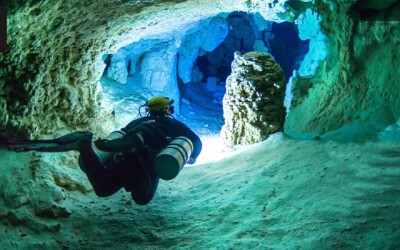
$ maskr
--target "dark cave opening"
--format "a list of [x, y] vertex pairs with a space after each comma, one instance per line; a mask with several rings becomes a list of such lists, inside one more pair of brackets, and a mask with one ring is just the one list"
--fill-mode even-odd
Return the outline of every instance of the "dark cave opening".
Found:
[[[243, 12], [235, 12], [228, 14], [227, 18], [229, 25], [229, 33], [219, 46], [215, 50], [201, 54], [197, 58], [194, 63], [193, 68], [194, 75], [200, 75], [197, 80], [185, 85], [182, 94], [182, 99], [187, 99], [190, 101], [182, 103], [182, 110], [187, 112], [186, 103], [195, 104], [197, 108], [190, 108], [189, 111], [198, 114], [196, 117], [213, 114], [212, 117], [218, 117], [215, 130], [219, 130], [222, 126], [224, 122], [223, 118], [222, 101], [225, 90], [226, 79], [231, 74], [231, 65], [234, 58], [234, 54], [237, 50], [242, 54], [252, 51], [257, 51], [269, 53], [283, 69], [287, 82], [293, 74], [293, 70], [298, 70], [305, 56], [309, 50], [309, 40], [304, 41], [299, 38], [299, 32], [296, 24], [288, 22], [278, 23], [264, 20], [259, 14], [250, 14]], [[203, 121], [196, 122], [204, 125]]]
[[[258, 28], [253, 15], [242, 12], [236, 12], [228, 15], [229, 24], [231, 25], [229, 33], [226, 39], [213, 51], [198, 57], [195, 64], [203, 74], [202, 82], [207, 82], [207, 78], [211, 76], [216, 77], [222, 81], [226, 79], [231, 72], [231, 63], [233, 60], [234, 51], [238, 51], [242, 54], [252, 51], [260, 51], [270, 53], [282, 68], [287, 80], [293, 75], [293, 70], [298, 70], [303, 60], [309, 49], [309, 40], [304, 41], [299, 38], [299, 32], [297, 27], [294, 23], [286, 22], [278, 23], [270, 21], [265, 28]], [[262, 47], [260, 49], [260, 42]]]
[[164, 39], [143, 39], [122, 48], [114, 54], [102, 56], [106, 65], [103, 76], [109, 80], [124, 84], [125, 88], [148, 99], [154, 96], [161, 95], [168, 96], [176, 100], [178, 119], [182, 119], [205, 134], [215, 134], [219, 132], [224, 122], [222, 104], [226, 81], [231, 72], [231, 66], [236, 50], [242, 54], [252, 51], [269, 53], [283, 69], [287, 82], [293, 74], [293, 70], [298, 70], [305, 56], [309, 50], [309, 40], [304, 41], [299, 38], [299, 32], [296, 24], [288, 22], [278, 23], [266, 20], [259, 13], [232, 12], [234, 13], [222, 13], [218, 16], [203, 20], [198, 23], [198, 30], [189, 32], [171, 31], [181, 37], [181, 44], [177, 47], [175, 42], [168, 41], [172, 34], [166, 35]]

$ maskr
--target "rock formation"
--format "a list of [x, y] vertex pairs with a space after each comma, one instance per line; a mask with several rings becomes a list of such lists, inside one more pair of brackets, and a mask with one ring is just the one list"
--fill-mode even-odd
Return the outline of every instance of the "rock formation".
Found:
[[223, 100], [223, 104], [225, 123], [221, 132], [223, 138], [228, 146], [240, 144], [250, 144], [262, 141], [267, 138], [269, 134], [282, 130], [286, 113], [284, 106], [283, 107], [286, 82], [283, 72], [279, 65], [275, 62], [269, 54], [258, 52], [249, 52], [242, 56], [240, 53], [235, 53], [235, 58], [232, 64], [232, 74], [227, 78], [226, 89], [226, 93]]
[[184, 38], [181, 45], [179, 49], [179, 61], [178, 68], [179, 76], [184, 83], [188, 83], [192, 81], [193, 64], [199, 55], [200, 57], [200, 53], [204, 53], [209, 52], [215, 50], [217, 46], [221, 44], [227, 36], [228, 32], [228, 25], [226, 20], [221, 17], [215, 17], [204, 21], [200, 22], [197, 29], [193, 29], [188, 31], [189, 34]]
[[[204, 0], [199, 3], [192, 1], [169, 0], [160, 2], [155, 0], [143, 1], [123, 1], [119, 0], [82, 2], [77, 0], [57, 1], [43, 0], [41, 1], [5, 1], [9, 4], [8, 27], [8, 52], [0, 55], [0, 133], [5, 137], [19, 136], [37, 138], [44, 134], [49, 134], [65, 126], [77, 129], [92, 129], [103, 122], [99, 102], [101, 91], [99, 80], [106, 66], [101, 58], [105, 54], [115, 54], [120, 48], [143, 39], [155, 39], [169, 37], [173, 39], [171, 32], [184, 32], [193, 27], [200, 21], [216, 16], [221, 13], [249, 9], [244, 0], [233, 2], [229, 0], [216, 1]], [[167, 54], [165, 58], [176, 62], [175, 58]], [[149, 73], [142, 75], [147, 79], [153, 76]], [[274, 9], [268, 9], [267, 12], [275, 13]]]
[[[320, 29], [325, 35], [326, 49], [326, 58], [317, 65], [312, 62], [321, 57], [317, 55], [324, 52], [321, 48], [321, 37], [313, 26], [309, 26], [313, 32], [300, 28], [300, 35], [305, 32], [308, 37], [313, 37], [310, 43], [310, 51], [314, 51], [317, 59], [305, 60], [302, 64], [308, 64], [311, 68], [301, 67], [303, 75], [294, 79], [293, 97], [293, 104], [285, 123], [285, 133], [300, 138], [322, 135], [328, 137], [335, 136], [339, 133], [350, 138], [353, 135], [374, 134], [399, 120], [400, 114], [400, 84], [395, 84], [400, 81], [399, 63], [400, 19], [400, 4], [393, 1], [385, 1], [385, 4], [372, 4], [373, 1], [343, 1], [337, 2], [331, 1], [330, 4], [322, 4], [321, 13]], [[303, 16], [307, 19], [313, 13], [309, 12]]]
[[[59, 136], [73, 130], [96, 130], [105, 123], [103, 109], [99, 104], [102, 89], [99, 82], [106, 66], [102, 58], [132, 43], [147, 40], [171, 41], [173, 47], [160, 45], [156, 50], [144, 49], [127, 64], [120, 63], [114, 71], [126, 74], [125, 67], [130, 67], [128, 74], [139, 74], [148, 81], [148, 88], [163, 89], [154, 79], [167, 78], [168, 90], [178, 95], [174, 79], [178, 76], [186, 81], [202, 78], [198, 71], [193, 79], [191, 64], [195, 54], [202, 55], [217, 44], [202, 33], [205, 42], [186, 50], [182, 48], [194, 40], [181, 40], [174, 36], [192, 30], [194, 34], [201, 25], [224, 13], [239, 11], [257, 13], [269, 21], [289, 21], [297, 23], [302, 39], [310, 40], [310, 52], [293, 79], [293, 102], [284, 124], [284, 133], [294, 137], [328, 137], [334, 133], [345, 136], [367, 132], [375, 135], [391, 124], [400, 123], [400, 3], [395, 0], [277, 0], [98, 0], [94, 1], [68, 0], [3, 1], [8, 7], [8, 50], [0, 55], [0, 142], [5, 138], [47, 138]], [[273, 149], [277, 160], [271, 165], [265, 165], [265, 154], [257, 164], [248, 163], [250, 159], [236, 157], [225, 162], [223, 170], [218, 172], [219, 163], [201, 168], [194, 168], [181, 180], [160, 187], [166, 192], [159, 195], [151, 208], [137, 208], [122, 192], [108, 201], [95, 196], [86, 177], [76, 165], [77, 154], [9, 153], [3, 144], [0, 148], [0, 249], [84, 248], [147, 248], [156, 247], [189, 248], [193, 246], [208, 248], [305, 248], [304, 241], [312, 248], [398, 248], [399, 231], [398, 204], [398, 149], [390, 144], [377, 149], [373, 144], [362, 148], [361, 153], [368, 155], [375, 151], [376, 156], [366, 159], [356, 151], [357, 145], [336, 145], [322, 140], [323, 145], [313, 141], [290, 142], [291, 153], [299, 147], [318, 147], [318, 152], [305, 151], [293, 159], [291, 154], [281, 154], [281, 144], [261, 148], [249, 158]], [[244, 89], [242, 99], [232, 100], [225, 114], [236, 119], [233, 112], [240, 111], [241, 117], [224, 128], [225, 134], [241, 127], [245, 132], [235, 139], [231, 136], [229, 140], [241, 143], [266, 137], [261, 128], [266, 120], [259, 112], [274, 113], [259, 102], [265, 88], [251, 89], [262, 74], [256, 61], [237, 55], [256, 76], [244, 78], [249, 89]], [[320, 201], [320, 192], [331, 192], [331, 203], [321, 202], [318, 213], [315, 206], [303, 209], [303, 205]], [[298, 197], [295, 187], [286, 192], [280, 187], [290, 185], [297, 176], [303, 199], [293, 201], [293, 196]], [[286, 211], [275, 213], [282, 206], [305, 221], [303, 225], [286, 220]], [[221, 29], [219, 40], [226, 34], [226, 28], [220, 19], [214, 19], [209, 31]], [[284, 111], [276, 113], [272, 131], [282, 129]], [[290, 173], [282, 174], [280, 164], [300, 161], [305, 155], [308, 159], [300, 165], [288, 165]], [[308, 227], [310, 235], [318, 232], [315, 238], [298, 238], [303, 227]], [[295, 237], [298, 243], [281, 246], [290, 237]], [[326, 203], [335, 208], [333, 213], [326, 213]], [[349, 200], [344, 203], [335, 203], [341, 196]], [[273, 245], [256, 245], [263, 241], [270, 241]], [[237, 178], [237, 173], [246, 177], [246, 182]], [[160, 70], [176, 70], [163, 75]], [[343, 176], [351, 179], [343, 186]], [[244, 163], [240, 168], [230, 162]], [[143, 102], [141, 98], [135, 97], [133, 102]], [[360, 217], [361, 212], [368, 216], [365, 220]], [[242, 221], [254, 228], [243, 227]], [[214, 236], [222, 232], [224, 239]], [[353, 221], [344, 220], [343, 213]], [[350, 196], [342, 195], [352, 189]], [[253, 189], [260, 193], [249, 195]], [[137, 69], [132, 64], [145, 66]], [[363, 181], [355, 186], [353, 181]]]

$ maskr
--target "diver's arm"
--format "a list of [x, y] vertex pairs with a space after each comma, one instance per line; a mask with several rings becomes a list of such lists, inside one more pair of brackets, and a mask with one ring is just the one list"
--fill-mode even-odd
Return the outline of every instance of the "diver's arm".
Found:
[[134, 148], [137, 148], [142, 146], [144, 142], [143, 136], [139, 133], [128, 132], [127, 134], [120, 138], [110, 140], [104, 139], [100, 139], [96, 141], [95, 142], [96, 147], [101, 150], [107, 152], [123, 152], [128, 151]]
[[202, 143], [199, 137], [193, 132], [192, 140], [191, 138], [193, 145], [193, 150], [191, 156], [189, 158], [187, 163], [190, 164], [194, 164], [202, 149]]
[[135, 130], [135, 127], [139, 126], [147, 117], [131, 121], [127, 126], [121, 129], [124, 134], [124, 136], [120, 138], [110, 140], [104, 139], [100, 139], [95, 142], [96, 147], [101, 150], [107, 152], [123, 152], [128, 151], [134, 148], [137, 148], [143, 146], [144, 142], [143, 134]]
[[194, 164], [202, 149], [202, 143], [198, 135], [196, 134], [189, 128], [184, 124], [178, 121], [177, 122], [176, 126], [179, 131], [177, 132], [179, 137], [180, 135], [188, 137], [191, 141], [193, 145], [193, 150], [189, 158], [187, 163], [190, 164]]

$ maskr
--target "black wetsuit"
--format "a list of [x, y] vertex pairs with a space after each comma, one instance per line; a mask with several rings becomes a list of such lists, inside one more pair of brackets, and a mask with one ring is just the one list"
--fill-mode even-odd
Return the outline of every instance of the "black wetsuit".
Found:
[[179, 136], [186, 136], [192, 141], [194, 148], [191, 157], [196, 158], [201, 152], [202, 144], [198, 136], [184, 124], [172, 118], [165, 116], [148, 116], [133, 121], [122, 129], [128, 136], [138, 132], [143, 135], [145, 148], [142, 146], [128, 152], [123, 152], [120, 158], [116, 157], [104, 166], [100, 162], [92, 147], [81, 151], [81, 160], [85, 171], [97, 195], [102, 197], [109, 196], [117, 192], [123, 187], [126, 191], [131, 192], [132, 199], [139, 205], [144, 205], [150, 202], [154, 195], [158, 186], [159, 178], [155, 175], [153, 166], [155, 157], [168, 143], [167, 137], [173, 139]]

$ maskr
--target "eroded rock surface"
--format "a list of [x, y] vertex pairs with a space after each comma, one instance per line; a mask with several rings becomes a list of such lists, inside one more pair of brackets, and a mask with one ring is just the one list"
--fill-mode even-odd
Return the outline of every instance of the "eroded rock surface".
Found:
[[[315, 68], [315, 75], [304, 74], [294, 80], [293, 99], [293, 104], [285, 123], [285, 133], [298, 137], [312, 137], [322, 135], [327, 137], [340, 135], [350, 138], [354, 135], [374, 134], [385, 129], [389, 125], [394, 123], [399, 119], [400, 111], [400, 88], [398, 83], [400, 79], [399, 68], [400, 14], [400, 3], [392, 5], [390, 9], [370, 11], [372, 1], [361, 1], [357, 4], [352, 6], [351, 1], [346, 2], [324, 4], [321, 25], [321, 31], [325, 34], [328, 53], [325, 59]], [[305, 29], [299, 33], [306, 34]], [[307, 69], [302, 72], [312, 72]], [[312, 51], [313, 40], [310, 45]], [[348, 15], [349, 11], [353, 15]]]
[[231, 146], [239, 144], [250, 144], [259, 142], [267, 138], [269, 134], [273, 133], [282, 129], [285, 118], [286, 112], [283, 105], [286, 82], [283, 72], [279, 65], [275, 62], [269, 54], [258, 52], [250, 52], [243, 55], [235, 52], [235, 58], [232, 64], [232, 74], [228, 77], [226, 87], [226, 93], [223, 100], [223, 104], [225, 123], [222, 129], [221, 133], [227, 145]]
[[[189, 248], [193, 246], [208, 248], [218, 246], [222, 248], [282, 248], [282, 234], [287, 239], [293, 237], [294, 243], [285, 245], [286, 248], [300, 248], [305, 246], [311, 248], [353, 248], [362, 244], [361, 248], [379, 247], [398, 248], [398, 171], [392, 166], [398, 166], [398, 144], [382, 144], [377, 151], [377, 144], [334, 144], [321, 140], [322, 144], [311, 141], [286, 142], [261, 148], [254, 154], [244, 154], [223, 164], [219, 162], [204, 168], [192, 168], [185, 170], [177, 181], [163, 184], [150, 207], [131, 206], [131, 198], [120, 192], [108, 200], [95, 197], [86, 178], [76, 165], [76, 156], [25, 154], [15, 155], [0, 147], [0, 221], [1, 225], [0, 246], [5, 249], [82, 248], [123, 248], [136, 246], [146, 248], [162, 247]], [[196, 1], [174, 0], [103, 0], [91, 1], [69, 0], [30, 1], [4, 1], [15, 6], [8, 17], [8, 52], [0, 55], [0, 137], [10, 137], [22, 131], [26, 136], [39, 137], [65, 126], [77, 129], [82, 126], [101, 124], [98, 99], [100, 88], [98, 82], [105, 66], [101, 59], [103, 54], [112, 54], [127, 45], [145, 39], [157, 39], [176, 30], [184, 30], [189, 25], [225, 12], [238, 11], [263, 11], [262, 16], [272, 21], [289, 6], [284, 1], [246, 0], [200, 0]], [[331, 0], [311, 1], [287, 1], [301, 13], [291, 15], [294, 20], [302, 13], [307, 17], [314, 3], [319, 3], [320, 27], [326, 38], [327, 55], [320, 64], [310, 62], [307, 73], [295, 80], [293, 107], [285, 124], [285, 132], [293, 135], [309, 133], [319, 134], [334, 130], [352, 123], [367, 124], [381, 128], [400, 118], [399, 57], [399, 4], [395, 1]], [[321, 37], [308, 33], [307, 39], [318, 41], [310, 46], [318, 51]], [[355, 187], [355, 191], [348, 196], [339, 195]], [[327, 207], [338, 208], [338, 203], [344, 212], [334, 209], [327, 212]], [[169, 54], [165, 58], [175, 63], [175, 58]], [[286, 192], [280, 188], [286, 183], [290, 189]], [[304, 209], [304, 204], [314, 204], [312, 209]], [[135, 73], [135, 67], [130, 67], [129, 75]], [[298, 234], [311, 237], [299, 239]], [[296, 201], [288, 194], [296, 194]], [[177, 73], [188, 73], [190, 69]]]
[[14, 8], [8, 17], [8, 52], [0, 55], [0, 133], [6, 138], [21, 133], [25, 137], [37, 138], [41, 135], [51, 133], [59, 128], [67, 126], [77, 129], [89, 129], [101, 123], [99, 103], [99, 80], [106, 66], [101, 58], [105, 54], [113, 54], [120, 48], [144, 38], [157, 38], [176, 30], [187, 30], [189, 24], [217, 15], [222, 12], [229, 12], [237, 10], [244, 10], [248, 7], [243, 0], [233, 2], [228, 0], [216, 1], [204, 0], [200, 2], [173, 0], [163, 1], [122, 1], [118, 0], [81, 2], [77, 0], [57, 1], [42, 0], [17, 6], [13, 3]]

